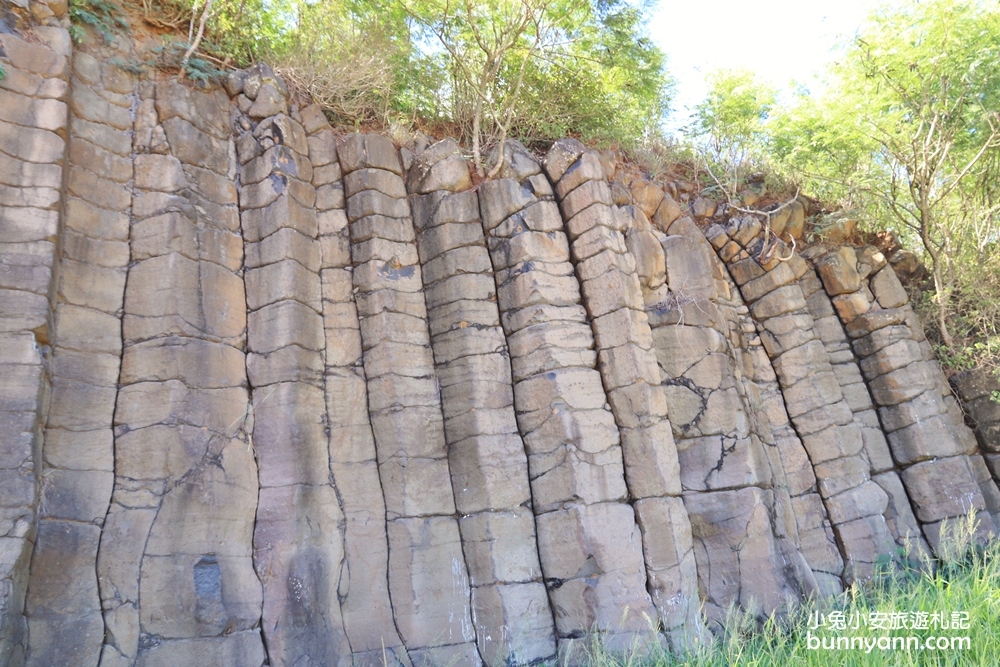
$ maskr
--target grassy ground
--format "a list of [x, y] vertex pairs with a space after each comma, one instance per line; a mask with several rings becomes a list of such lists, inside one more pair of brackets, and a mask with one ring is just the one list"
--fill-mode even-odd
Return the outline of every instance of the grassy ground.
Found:
[[[953, 524], [943, 558], [932, 567], [928, 563], [887, 566], [881, 576], [852, 588], [834, 600], [807, 602], [781, 619], [771, 618], [761, 626], [748, 616], [732, 613], [725, 632], [714, 644], [686, 657], [663, 654], [614, 657], [601, 650], [596, 642], [592, 645], [590, 667], [712, 667], [733, 665], [755, 667], [868, 666], [907, 667], [922, 665], [959, 666], [1000, 666], [1000, 544], [996, 541], [985, 547], [975, 545], [970, 538], [974, 517]], [[942, 626], [941, 618], [951, 624], [953, 613], [968, 613], [968, 629]], [[891, 629], [893, 614], [901, 612], [907, 626], [925, 621], [926, 629], [907, 627]], [[941, 648], [923, 648], [928, 638], [943, 638]], [[839, 613], [848, 626], [844, 629], [833, 629]], [[838, 638], [842, 647], [853, 641], [856, 648], [833, 648]]]

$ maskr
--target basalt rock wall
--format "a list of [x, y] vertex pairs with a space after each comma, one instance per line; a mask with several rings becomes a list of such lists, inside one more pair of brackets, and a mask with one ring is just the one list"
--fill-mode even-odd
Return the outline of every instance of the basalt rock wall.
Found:
[[836, 593], [902, 547], [933, 554], [944, 522], [976, 508], [984, 540], [1000, 518], [996, 447], [976, 443], [891, 268], [873, 248], [815, 246], [800, 253], [778, 238], [795, 238], [788, 211], [710, 219], [710, 205], [681, 202], [652, 183], [614, 181], [614, 162], [571, 139], [558, 142], [541, 158], [508, 141], [498, 177], [475, 184], [457, 142], [413, 140], [401, 148], [381, 135], [336, 133], [317, 107], [293, 104], [283, 83], [262, 65], [230, 76], [225, 87], [195, 87], [168, 77], [139, 80], [117, 65], [115, 47], [72, 47], [66, 30], [54, 24], [0, 34], [0, 376], [0, 667], [83, 667], [538, 664], [563, 656], [572, 665], [592, 630], [613, 651], [639, 646], [679, 649], [709, 640], [731, 603], [764, 615], [799, 597]]

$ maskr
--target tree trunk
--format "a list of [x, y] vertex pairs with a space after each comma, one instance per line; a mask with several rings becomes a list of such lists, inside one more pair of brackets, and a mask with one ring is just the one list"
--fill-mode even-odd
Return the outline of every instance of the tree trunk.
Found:
[[476, 102], [473, 120], [473, 156], [475, 168], [478, 176], [482, 177], [484, 173], [482, 162], [481, 154], [480, 133], [481, 129], [482, 100], [480, 96]]
[[941, 249], [936, 248], [930, 234], [932, 227], [932, 210], [926, 194], [928, 188], [920, 188], [921, 197], [918, 201], [921, 215], [921, 240], [931, 260], [933, 281], [934, 279], [936, 306], [936, 317], [942, 341], [949, 351], [954, 353], [954, 342], [947, 325], [948, 302], [949, 292], [945, 283], [942, 266]]
[[494, 57], [489, 53], [478, 85], [473, 122], [473, 157], [477, 174], [481, 179], [485, 173], [481, 153], [482, 149], [481, 140], [483, 107], [487, 89], [493, 77], [491, 71], [494, 66]]
[[949, 351], [954, 352], [954, 342], [948, 328], [946, 319], [948, 307], [948, 291], [945, 286], [939, 262], [935, 260], [932, 271], [935, 287], [935, 291], [937, 304], [937, 321], [942, 340]]
[[[206, 24], [212, 9], [213, 0], [207, 0], [200, 19], [198, 30], [193, 42], [191, 42], [189, 47], [183, 56], [180, 63], [180, 67], [183, 73], [191, 57], [197, 49], [204, 35]], [[193, 26], [194, 16], [192, 16], [192, 28]]]

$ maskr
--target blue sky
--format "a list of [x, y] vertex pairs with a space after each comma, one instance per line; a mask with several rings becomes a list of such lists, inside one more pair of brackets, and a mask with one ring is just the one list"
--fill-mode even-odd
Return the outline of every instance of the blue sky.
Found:
[[815, 91], [820, 87], [815, 78], [836, 55], [834, 46], [853, 35], [871, 11], [881, 4], [867, 0], [659, 0], [648, 26], [649, 34], [667, 55], [667, 69], [678, 80], [668, 128], [674, 129], [686, 123], [690, 108], [703, 99], [706, 92], [704, 76], [715, 69], [748, 68], [780, 89], [789, 89], [793, 80]]

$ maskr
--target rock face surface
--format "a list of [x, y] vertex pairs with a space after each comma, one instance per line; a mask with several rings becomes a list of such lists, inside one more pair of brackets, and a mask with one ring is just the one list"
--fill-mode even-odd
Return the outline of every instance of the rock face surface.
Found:
[[638, 646], [688, 647], [707, 640], [732, 603], [764, 615], [803, 595], [836, 593], [902, 546], [933, 554], [944, 522], [976, 508], [984, 540], [1000, 519], [1000, 423], [987, 378], [955, 379], [976, 433], [968, 428], [893, 270], [875, 249], [815, 245], [800, 254], [784, 244], [803, 211], [697, 223], [717, 208], [646, 182], [611, 182], [615, 162], [573, 140], [558, 141], [543, 157], [507, 141], [498, 177], [476, 185], [454, 140], [399, 148], [383, 135], [336, 134], [316, 106], [298, 106], [266, 65], [232, 74], [223, 90], [170, 80], [140, 81], [113, 65], [117, 46], [72, 48], [61, 26], [0, 36], [0, 307], [0, 667], [84, 667], [541, 664], [561, 657], [575, 665], [581, 643], [595, 629], [611, 651]]

